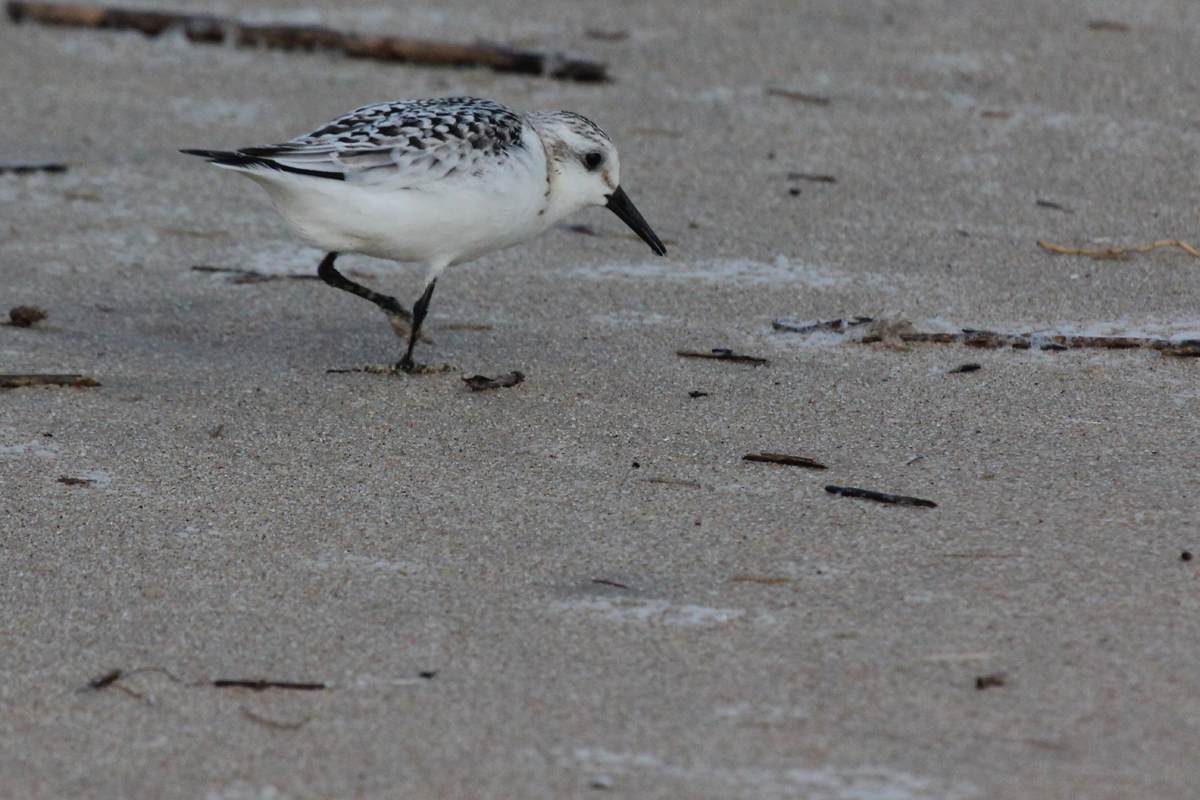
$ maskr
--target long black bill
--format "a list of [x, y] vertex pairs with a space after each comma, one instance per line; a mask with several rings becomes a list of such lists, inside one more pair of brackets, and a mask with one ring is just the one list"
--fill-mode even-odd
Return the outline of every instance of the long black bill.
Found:
[[660, 256], [666, 256], [666, 249], [624, 191], [619, 185], [614, 192], [608, 196], [606, 207], [614, 213], [623, 221]]

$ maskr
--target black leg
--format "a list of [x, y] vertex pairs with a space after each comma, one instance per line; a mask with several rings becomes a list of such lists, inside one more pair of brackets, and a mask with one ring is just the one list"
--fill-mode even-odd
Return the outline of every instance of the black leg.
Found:
[[419, 300], [414, 305], [412, 316], [412, 326], [406, 353], [396, 367], [406, 372], [411, 372], [417, 367], [412, 358], [414, 347], [420, 333], [420, 329], [427, 313], [428, 308], [436, 283], [436, 278], [428, 284]]
[[[413, 315], [394, 298], [374, 291], [343, 276], [333, 265], [339, 253], [330, 251], [321, 262], [318, 269], [318, 277], [331, 286], [349, 292], [373, 302], [385, 312], [389, 317], [397, 316], [406, 321], [412, 320]], [[411, 343], [409, 350], [411, 355]]]

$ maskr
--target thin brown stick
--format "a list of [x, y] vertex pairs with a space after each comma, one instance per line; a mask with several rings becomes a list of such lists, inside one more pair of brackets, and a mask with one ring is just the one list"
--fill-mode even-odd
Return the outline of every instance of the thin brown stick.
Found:
[[741, 460], [756, 462], [774, 463], [783, 465], [804, 467], [823, 470], [828, 468], [815, 460], [804, 457], [772, 453], [763, 453], [759, 454], [745, 454]]
[[910, 496], [898, 495], [851, 487], [841, 487], [833, 485], [827, 485], [824, 490], [829, 493], [842, 496], [859, 498], [872, 500], [878, 502], [898, 505], [936, 508], [938, 504], [929, 500]]
[[605, 579], [593, 579], [591, 583], [610, 586], [623, 589], [629, 589], [629, 585]]
[[827, 106], [831, 104], [831, 98], [826, 96], [813, 94], [773, 87], [767, 87], [765, 91], [767, 95], [776, 96], [809, 104], [821, 106]]
[[1158, 350], [1163, 356], [1188, 357], [1200, 357], [1200, 341], [1194, 340], [1188, 340], [1180, 342], [1172, 343], [1167, 343], [1161, 346], [1154, 345], [1153, 348]]
[[55, 482], [70, 486], [89, 486], [97, 482], [95, 479], [78, 478], [67, 476], [60, 476]]
[[99, 387], [100, 383], [92, 378], [76, 374], [2, 374], [0, 378], [0, 388], [15, 388], [48, 385], [83, 387]]
[[60, 163], [42, 163], [38, 164], [0, 164], [0, 174], [15, 174], [20, 175], [29, 174], [37, 172], [56, 173], [65, 173], [68, 169], [68, 165]]
[[211, 681], [210, 685], [217, 688], [247, 688], [256, 691], [261, 691], [271, 688], [277, 689], [309, 691], [330, 689], [330, 684], [323, 682], [291, 682], [260, 679], [219, 679]]
[[485, 66], [497, 71], [539, 75], [567, 80], [596, 82], [608, 80], [606, 65], [553, 52], [526, 51], [486, 42], [471, 44], [432, 41], [390, 36], [368, 36], [311, 25], [249, 25], [230, 18], [198, 14], [134, 10], [114, 7], [11, 1], [5, 5], [8, 16], [14, 23], [31, 22], [53, 25], [138, 31], [149, 37], [158, 36], [170, 29], [180, 29], [188, 40], [195, 43], [230, 43], [246, 47], [307, 51], [322, 50], [340, 52], [349, 57], [434, 66]]
[[1096, 249], [1072, 248], [1039, 240], [1035, 243], [1040, 247], [1052, 252], [1069, 255], [1077, 255], [1104, 258], [1109, 258], [1131, 253], [1140, 253], [1166, 247], [1178, 247], [1194, 257], [1200, 258], [1200, 251], [1188, 243], [1178, 240], [1161, 240], [1142, 246], [1130, 248], [1123, 248], [1119, 247]]
[[716, 348], [710, 351], [696, 351], [683, 349], [675, 350], [678, 357], [695, 358], [719, 360], [760, 365], [768, 363], [768, 359], [735, 353], [731, 350], [722, 348]]

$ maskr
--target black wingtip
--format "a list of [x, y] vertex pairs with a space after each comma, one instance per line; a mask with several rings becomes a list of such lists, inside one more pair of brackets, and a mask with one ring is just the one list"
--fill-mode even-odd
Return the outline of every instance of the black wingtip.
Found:
[[238, 153], [227, 151], [220, 151], [196, 149], [182, 149], [178, 151], [185, 154], [200, 156], [211, 159], [219, 159], [223, 158], [236, 157]]
[[252, 152], [256, 149], [273, 153], [278, 152], [273, 148], [250, 148], [242, 151], [218, 151], [194, 149], [180, 149], [181, 153], [203, 157], [212, 163], [222, 166], [249, 169], [258, 167], [271, 170], [334, 180], [346, 180], [343, 173], [315, 170], [289, 166], [267, 157]]

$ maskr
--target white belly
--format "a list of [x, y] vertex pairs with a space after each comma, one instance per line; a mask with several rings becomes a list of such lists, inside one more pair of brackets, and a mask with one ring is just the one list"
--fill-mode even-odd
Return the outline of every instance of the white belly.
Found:
[[419, 189], [395, 189], [272, 171], [246, 171], [247, 175], [264, 186], [288, 223], [306, 244], [326, 251], [355, 252], [377, 257], [441, 267], [464, 262], [529, 239], [544, 231], [551, 223], [544, 213], [546, 184], [543, 168], [528, 164], [478, 179], [468, 177], [429, 184]]

